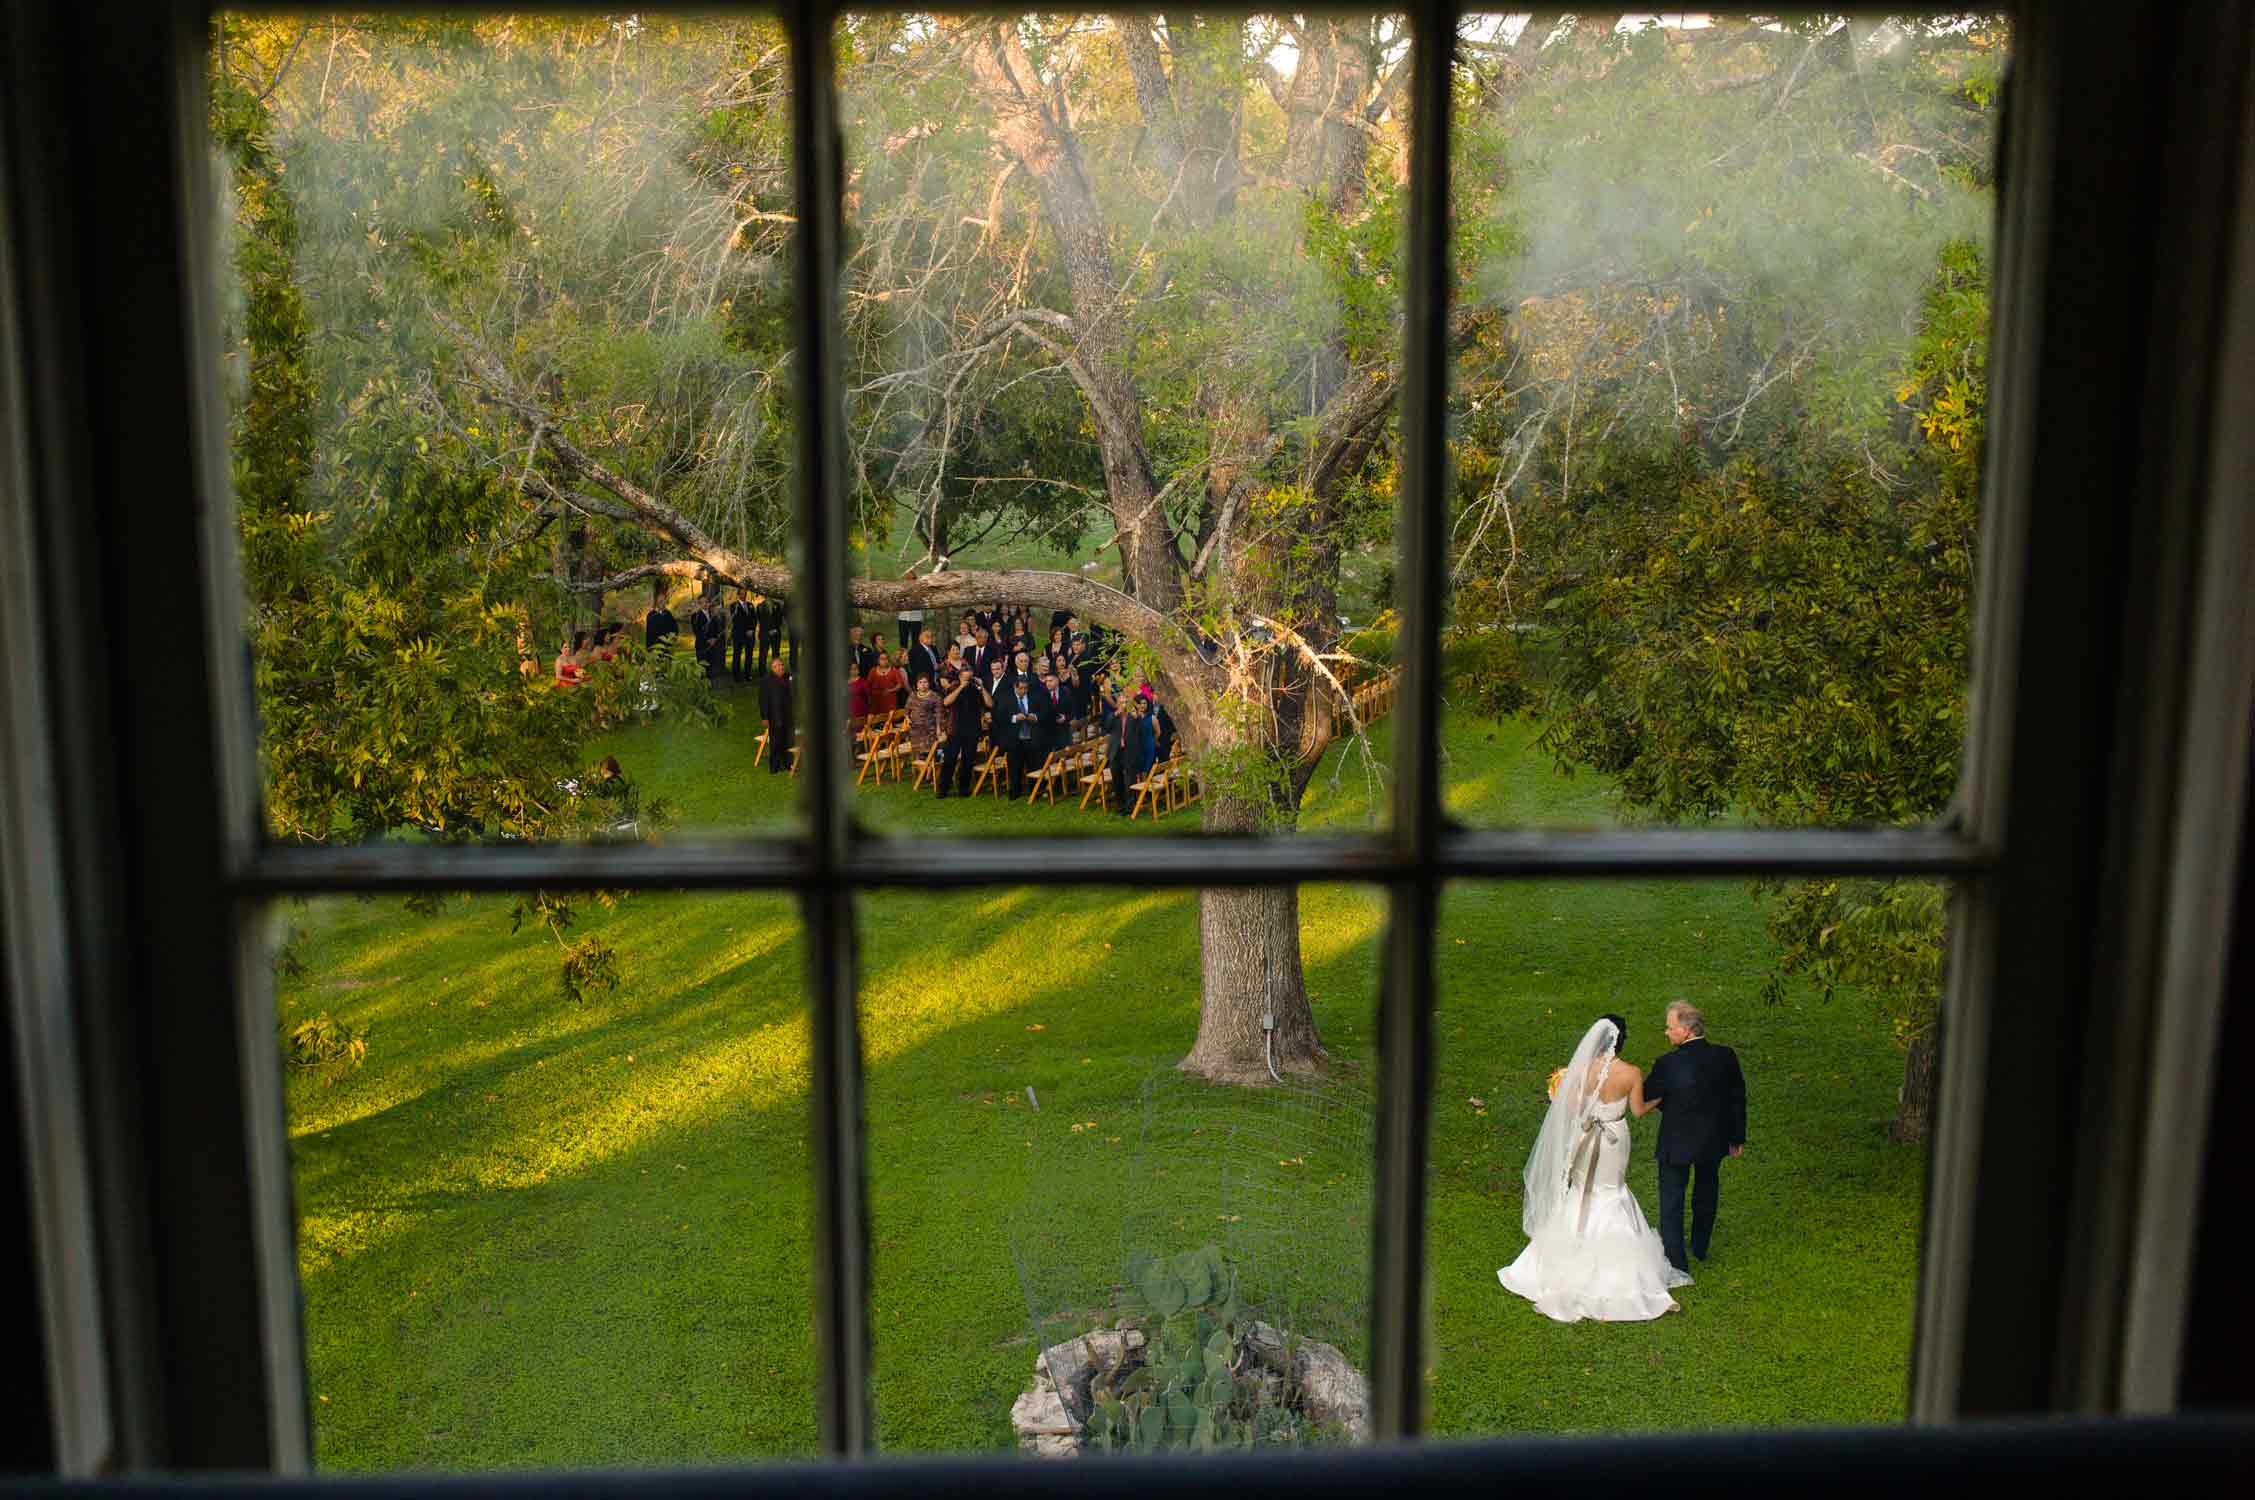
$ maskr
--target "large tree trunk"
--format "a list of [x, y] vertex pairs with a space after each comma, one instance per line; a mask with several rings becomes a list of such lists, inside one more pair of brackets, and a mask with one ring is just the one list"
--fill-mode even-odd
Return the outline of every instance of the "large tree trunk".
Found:
[[1912, 1040], [1907, 1051], [1897, 1117], [1886, 1128], [1894, 1140], [1908, 1142], [1924, 1141], [1930, 1128], [1937, 1062], [1936, 1031], [1930, 1028]]
[[[1203, 889], [1199, 896], [1202, 1001], [1196, 1040], [1178, 1068], [1218, 1083], [1271, 1084], [1271, 1062], [1276, 1075], [1320, 1074], [1329, 1064], [1309, 1003], [1302, 966], [1297, 887]], [[1210, 831], [1245, 832], [1257, 825], [1253, 811], [1209, 795], [1204, 826]]]

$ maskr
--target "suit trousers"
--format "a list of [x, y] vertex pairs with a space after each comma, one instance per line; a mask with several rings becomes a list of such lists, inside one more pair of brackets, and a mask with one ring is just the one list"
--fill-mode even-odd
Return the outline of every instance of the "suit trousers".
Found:
[[752, 642], [750, 637], [734, 637], [731, 647], [730, 669], [733, 679], [738, 682], [747, 682], [752, 678]]
[[1668, 1261], [1679, 1270], [1690, 1270], [1685, 1254], [1684, 1210], [1687, 1184], [1690, 1188], [1692, 1219], [1689, 1249], [1692, 1255], [1703, 1261], [1707, 1256], [1718, 1207], [1719, 1187], [1719, 1159], [1690, 1165], [1660, 1162], [1658, 1169], [1659, 1195], [1659, 1229]]
[[1007, 746], [1009, 773], [1009, 794], [1013, 799], [1023, 795], [1032, 773], [1044, 758], [1045, 752], [1036, 740], [1010, 740]]
[[937, 791], [944, 795], [952, 785], [959, 796], [968, 797], [972, 789], [978, 740], [976, 735], [951, 735], [943, 741]]

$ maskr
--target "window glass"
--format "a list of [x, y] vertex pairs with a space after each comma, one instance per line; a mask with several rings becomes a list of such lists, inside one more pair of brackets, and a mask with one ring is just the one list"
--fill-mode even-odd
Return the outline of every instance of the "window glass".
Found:
[[268, 834], [293, 844], [394, 840], [483, 843], [785, 830], [797, 788], [768, 719], [787, 720], [793, 689], [768, 663], [796, 667], [791, 567], [790, 200], [787, 56], [778, 22], [759, 15], [222, 16], [212, 28], [210, 141], [226, 201], [224, 373]]
[[1463, 21], [1455, 101], [1449, 602], [1445, 797], [1468, 823], [1582, 828], [1626, 820], [1773, 825], [1901, 825], [1933, 821], [1954, 794], [1964, 733], [1984, 415], [1999, 91], [2011, 34], [2000, 17], [1851, 18], [1672, 14], [1585, 19], [1486, 14]]
[[[842, 293], [856, 623], [882, 645], [933, 632], [910, 677], [961, 650], [997, 695], [1024, 659], [1041, 710], [1113, 729], [1109, 695], [1150, 696], [1158, 743], [1126, 754], [1173, 763], [1206, 793], [1191, 822], [1217, 833], [1370, 826], [1384, 817], [1383, 664], [1359, 645], [1389, 591], [1401, 324], [1399, 265], [1407, 175], [1407, 25], [1388, 13], [1233, 16], [1161, 15], [848, 15], [838, 30], [849, 230]], [[856, 801], [872, 827], [916, 830], [890, 798]], [[1051, 820], [971, 819], [981, 831], [1055, 831]], [[1052, 659], [1066, 667], [1062, 687], [1040, 679]]]
[[324, 1470], [428, 1470], [676, 1464], [815, 1455], [818, 1443], [810, 1217], [808, 1041], [797, 916], [784, 897], [642, 893], [614, 901], [454, 896], [414, 901], [340, 896], [280, 904], [274, 914], [278, 1041], [285, 1067], [315, 1461]]
[[1754, 891], [1736, 880], [1540, 881], [1452, 884], [1439, 923], [1427, 1252], [1430, 1426], [1435, 1436], [1901, 1422], [1905, 1418], [1935, 1069], [1940, 973], [1941, 882], [1825, 879]]
[[1362, 887], [1150, 892], [1033, 885], [965, 895], [874, 894], [860, 920], [877, 1434], [880, 1448], [1085, 1455], [1232, 1451], [1349, 1442], [1368, 1434], [1367, 1325], [1372, 1192], [1373, 1002], [1383, 896]]

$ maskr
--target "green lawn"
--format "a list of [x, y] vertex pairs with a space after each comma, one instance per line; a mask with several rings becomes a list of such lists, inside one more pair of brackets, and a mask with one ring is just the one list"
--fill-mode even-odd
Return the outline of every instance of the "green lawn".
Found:
[[[777, 896], [645, 895], [580, 916], [622, 953], [627, 983], [575, 1005], [557, 996], [555, 944], [542, 932], [509, 933], [509, 900], [459, 900], [435, 917], [344, 897], [299, 910], [306, 973], [282, 984], [286, 1020], [324, 1012], [368, 1029], [370, 1056], [355, 1072], [299, 1071], [289, 1088], [319, 1462], [338, 1469], [728, 1461], [815, 1449], [802, 957], [791, 902]], [[1761, 1005], [1769, 949], [1744, 882], [1501, 883], [1453, 890], [1444, 909], [1430, 1240], [1431, 1408], [1441, 1434], [1899, 1420], [1903, 1408], [1924, 1155], [1883, 1139], [1900, 1061], [1880, 1021], [1854, 998]], [[1001, 1449], [1032, 1358], [1031, 1318], [1098, 1306], [1125, 1241], [1228, 1245], [1252, 1288], [1355, 1355], [1370, 1168], [1362, 1145], [1382, 904], [1373, 890], [1316, 884], [1301, 897], [1308, 979], [1340, 1081], [1314, 1097], [1170, 1082], [1195, 1025], [1197, 978], [1193, 897], [1051, 888], [868, 897], [861, 922], [879, 1432], [888, 1448]], [[1707, 1005], [1715, 1035], [1741, 1050], [1752, 1094], [1749, 1154], [1728, 1168], [1715, 1253], [1675, 1318], [1638, 1326], [1553, 1325], [1497, 1286], [1493, 1270], [1519, 1253], [1519, 1171], [1543, 1107], [1541, 1081], [1599, 1011], [1627, 1013], [1632, 1059], [1655, 1052], [1662, 1003], [1678, 995]], [[639, 727], [605, 745], [695, 828], [782, 824], [797, 784], [747, 765], [751, 713], [718, 731]], [[1603, 821], [1602, 785], [1554, 775], [1525, 727], [1455, 723], [1447, 747], [1456, 807], [1489, 822]], [[856, 794], [873, 829], [1123, 831], [1091, 813], [932, 802], [891, 786]], [[1318, 781], [1308, 826], [1359, 826], [1368, 810], [1359, 776]], [[1630, 1180], [1649, 1210], [1657, 1201], [1646, 1125]]]

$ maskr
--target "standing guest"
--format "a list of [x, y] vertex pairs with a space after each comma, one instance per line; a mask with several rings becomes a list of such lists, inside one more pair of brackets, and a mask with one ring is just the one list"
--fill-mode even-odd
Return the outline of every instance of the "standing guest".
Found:
[[969, 665], [965, 657], [963, 646], [951, 642], [935, 676], [943, 681], [945, 677], [962, 673]]
[[928, 628], [919, 628], [915, 643], [907, 648], [904, 669], [912, 683], [920, 677], [930, 677], [936, 682], [941, 659], [934, 644], [933, 632]]
[[1155, 749], [1156, 760], [1161, 763], [1171, 757], [1175, 747], [1176, 737], [1174, 723], [1163, 703], [1153, 698], [1152, 713], [1157, 733]]
[[[754, 671], [764, 681], [768, 660], [781, 654], [788, 627], [788, 613], [781, 602], [760, 594], [753, 594], [753, 605], [757, 650]], [[795, 642], [791, 652], [795, 663]]]
[[645, 624], [645, 648], [657, 649], [662, 641], [669, 643], [677, 636], [679, 627], [675, 617], [660, 598], [646, 617]]
[[867, 681], [865, 677], [849, 669], [847, 680], [847, 704], [850, 730], [857, 732], [861, 730], [870, 710], [868, 698]]
[[793, 685], [781, 656], [777, 655], [768, 660], [761, 684], [761, 712], [768, 731], [768, 769], [772, 775], [787, 769], [793, 733]]
[[747, 590], [739, 588], [737, 599], [730, 604], [728, 611], [730, 647], [729, 669], [732, 679], [740, 684], [751, 681], [753, 646], [756, 630], [756, 615]]
[[1132, 804], [1132, 782], [1137, 779], [1142, 740], [1139, 724], [1140, 700], [1130, 697], [1121, 707], [1107, 736], [1107, 748], [1115, 798], [1115, 812], [1123, 817], [1129, 814]]
[[973, 780], [973, 762], [992, 702], [984, 685], [968, 668], [957, 673], [949, 683], [942, 700], [948, 714], [948, 738], [944, 746], [937, 796], [942, 800], [948, 796], [951, 783], [959, 796], [969, 797]]
[[1010, 675], [1016, 680], [1022, 682], [1031, 681], [1031, 656], [1026, 650], [1018, 650], [1012, 659], [1013, 670]]
[[1006, 665], [998, 655], [989, 662], [984, 677], [985, 696], [989, 706], [989, 742], [996, 749], [1005, 747], [1006, 736], [1002, 733], [1001, 702], [1008, 685]]
[[899, 649], [905, 652], [911, 647], [922, 630], [924, 611], [919, 608], [901, 610], [896, 613]]
[[875, 648], [864, 643], [862, 626], [854, 625], [849, 628], [849, 663], [857, 673], [865, 675], [874, 669], [877, 663], [878, 653]]
[[890, 653], [880, 647], [877, 652], [877, 666], [865, 677], [869, 712], [876, 714], [886, 714], [901, 706], [907, 691], [907, 681], [900, 669], [893, 664]]
[[1066, 749], [1071, 741], [1073, 727], [1069, 700], [1062, 691], [1062, 683], [1045, 666], [1040, 678], [1040, 685], [1048, 701], [1048, 709], [1045, 719], [1049, 732], [1046, 749], [1053, 752]]
[[982, 678], [986, 675], [989, 662], [994, 653], [989, 628], [982, 624], [976, 627], [974, 642], [966, 654], [970, 665]]
[[940, 740], [945, 712], [940, 695], [935, 690], [933, 677], [927, 673], [914, 677], [914, 685], [908, 704], [909, 742], [913, 760], [920, 763]]
[[709, 637], [714, 620], [701, 597], [690, 613], [688, 622], [692, 633], [695, 658], [702, 665], [706, 663], [708, 656]]
[[1062, 692], [1066, 701], [1069, 718], [1074, 724], [1086, 720], [1088, 709], [1088, 688], [1077, 667], [1068, 657], [1058, 674]]
[[1009, 795], [1013, 800], [1023, 795], [1030, 772], [1040, 757], [1046, 741], [1045, 704], [1038, 686], [1027, 673], [1020, 672], [1010, 680], [995, 708], [995, 719], [1003, 734], [1001, 741], [1007, 755], [1009, 770]]
[[955, 641], [967, 651], [976, 642], [977, 618], [974, 613], [967, 612], [962, 616]]

